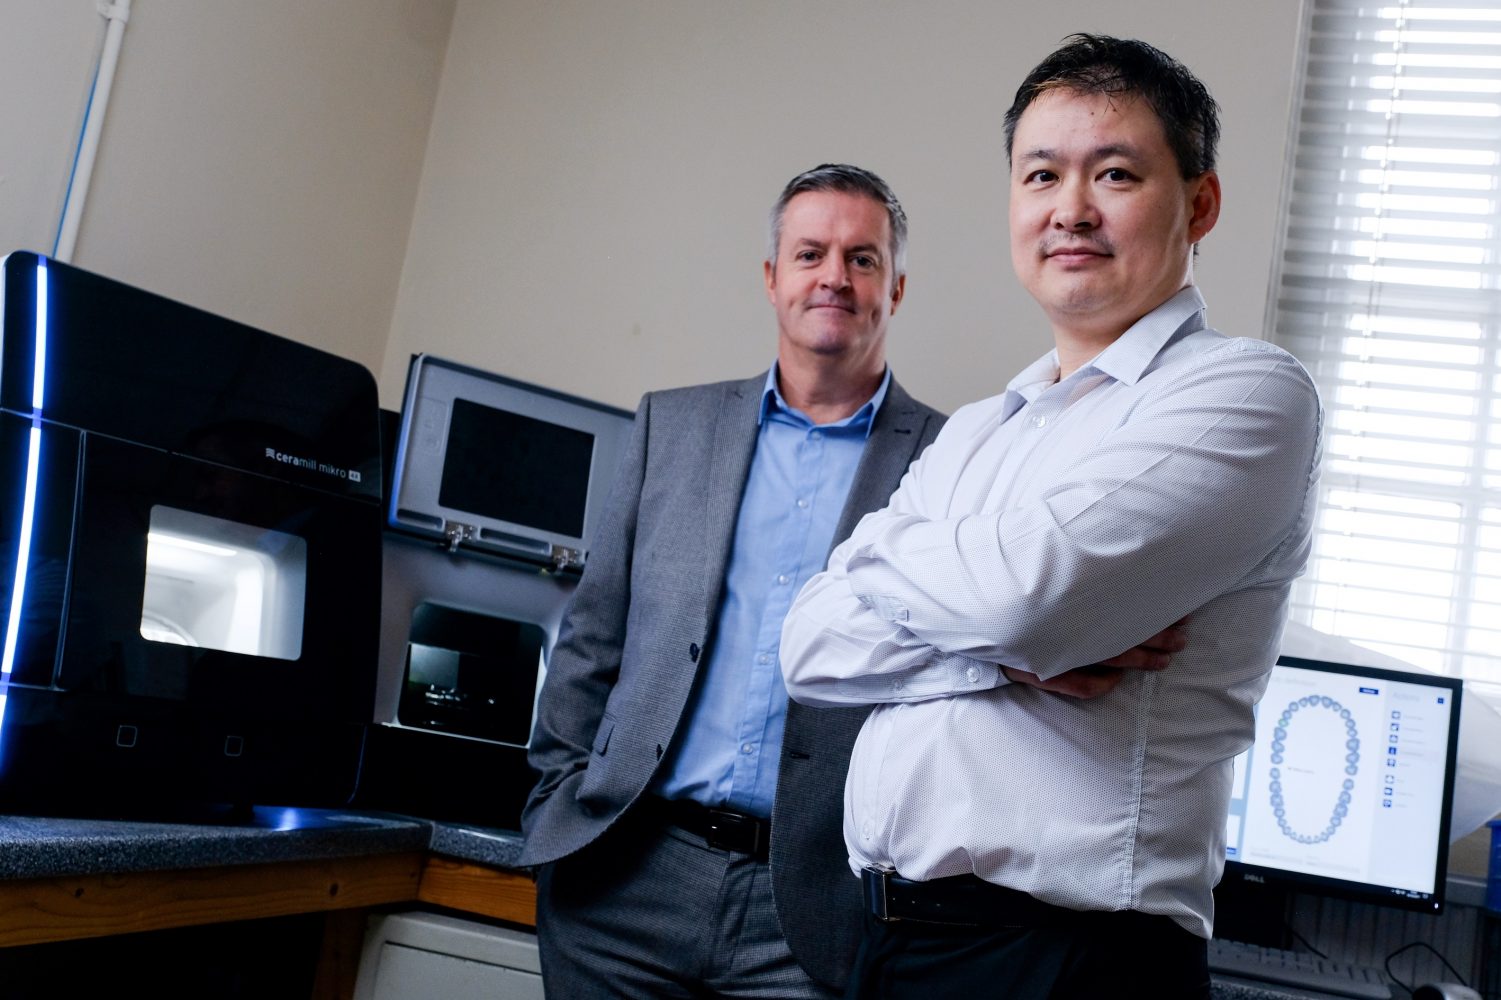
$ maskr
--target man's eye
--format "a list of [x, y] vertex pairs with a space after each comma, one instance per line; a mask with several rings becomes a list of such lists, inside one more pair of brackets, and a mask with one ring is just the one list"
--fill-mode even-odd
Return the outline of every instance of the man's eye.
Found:
[[855, 255], [851, 260], [854, 265], [861, 268], [872, 268], [876, 266], [876, 262], [874, 258], [868, 255]]
[[1057, 175], [1049, 170], [1038, 170], [1033, 172], [1028, 176], [1027, 180], [1032, 183], [1048, 183], [1057, 179]]
[[808, 262], [817, 260], [818, 256], [816, 252], [811, 250], [805, 250], [797, 253], [795, 259], [799, 261]]
[[1132, 179], [1133, 175], [1128, 171], [1122, 168], [1109, 168], [1103, 175], [1106, 180], [1113, 182], [1124, 182]]

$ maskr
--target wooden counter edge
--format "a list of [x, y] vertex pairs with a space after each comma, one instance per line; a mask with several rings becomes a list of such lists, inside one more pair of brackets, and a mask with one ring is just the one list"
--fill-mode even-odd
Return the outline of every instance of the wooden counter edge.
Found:
[[525, 874], [464, 861], [451, 857], [428, 854], [423, 867], [417, 898], [424, 903], [502, 920], [530, 928], [536, 925], [536, 891], [533, 879]]
[[424, 866], [424, 853], [418, 851], [396, 854], [204, 868], [0, 881], [0, 947], [15, 946], [304, 913], [365, 907], [416, 900]]

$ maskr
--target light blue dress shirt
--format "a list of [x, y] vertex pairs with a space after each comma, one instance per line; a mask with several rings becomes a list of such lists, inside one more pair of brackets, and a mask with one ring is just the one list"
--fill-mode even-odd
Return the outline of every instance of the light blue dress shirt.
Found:
[[782, 398], [773, 365], [763, 394], [756, 447], [741, 502], [723, 595], [708, 655], [689, 703], [679, 738], [670, 750], [652, 790], [665, 798], [684, 798], [768, 818], [772, 808], [785, 721], [787, 696], [779, 661], [782, 624], [793, 599], [806, 581], [823, 568], [876, 412], [889, 389], [889, 369], [873, 397], [851, 416], [833, 424], [816, 425]]

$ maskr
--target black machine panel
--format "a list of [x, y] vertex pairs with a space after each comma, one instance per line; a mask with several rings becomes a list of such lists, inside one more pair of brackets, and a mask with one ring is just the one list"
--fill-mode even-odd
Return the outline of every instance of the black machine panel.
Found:
[[43, 418], [51, 423], [94, 432], [335, 493], [380, 502], [378, 406], [372, 377], [361, 366], [300, 344], [77, 268], [19, 251], [4, 258], [3, 297], [5, 324], [0, 361], [0, 409], [29, 414], [34, 403], [38, 319], [45, 327]]
[[16, 253], [4, 258], [0, 317], [0, 679], [5, 695], [0, 722], [0, 804], [71, 811], [147, 812], [168, 802], [342, 804], [353, 792], [373, 700], [378, 647], [381, 514], [378, 409], [373, 378], [357, 364], [33, 254]]

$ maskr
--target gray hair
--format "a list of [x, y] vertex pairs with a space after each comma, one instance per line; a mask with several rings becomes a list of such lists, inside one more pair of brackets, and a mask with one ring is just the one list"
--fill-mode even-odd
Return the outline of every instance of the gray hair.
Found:
[[771, 209], [767, 259], [775, 268], [786, 207], [794, 197], [805, 192], [832, 191], [868, 197], [884, 207], [889, 220], [893, 282], [905, 272], [906, 249], [908, 226], [905, 212], [886, 182], [871, 171], [847, 164], [823, 164], [794, 177], [788, 183]]

